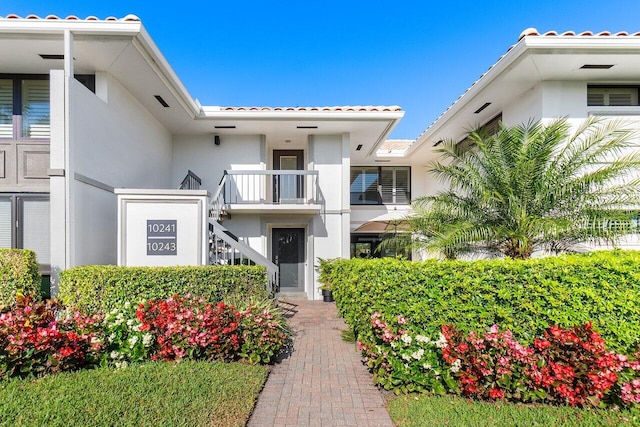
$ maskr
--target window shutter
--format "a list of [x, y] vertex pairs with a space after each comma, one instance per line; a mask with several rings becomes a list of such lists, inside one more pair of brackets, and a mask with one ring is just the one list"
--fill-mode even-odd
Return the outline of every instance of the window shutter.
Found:
[[604, 97], [604, 93], [597, 93], [589, 92], [587, 96], [587, 105], [590, 106], [604, 106], [605, 104]]
[[632, 102], [632, 97], [631, 93], [609, 93], [609, 106], [629, 106], [633, 105]]
[[596, 87], [587, 87], [587, 106], [634, 106], [638, 105], [638, 87], [615, 87], [617, 86], [606, 87], [596, 86]]
[[394, 203], [394, 169], [388, 168], [383, 168], [381, 172], [380, 182], [382, 199], [383, 203], [388, 204]]
[[22, 241], [22, 247], [26, 249], [30, 249], [36, 252], [39, 264], [50, 264], [50, 225], [49, 204], [49, 200], [33, 199], [22, 199], [22, 228], [23, 232]]
[[401, 169], [396, 169], [395, 197], [395, 204], [406, 204], [410, 202], [409, 183], [409, 169], [405, 168]]
[[13, 119], [13, 80], [3, 79], [0, 82], [0, 138], [13, 138], [13, 127], [12, 123]]
[[381, 190], [383, 203], [388, 204], [405, 204], [409, 202], [409, 168], [403, 167], [383, 167], [381, 171]]
[[22, 88], [23, 89], [22, 98], [23, 105], [22, 109], [23, 123], [23, 136], [30, 138], [50, 138], [50, 112], [49, 89], [49, 81], [45, 80], [24, 80]]
[[0, 248], [12, 248], [12, 225], [11, 204], [11, 199], [7, 198], [0, 198]]

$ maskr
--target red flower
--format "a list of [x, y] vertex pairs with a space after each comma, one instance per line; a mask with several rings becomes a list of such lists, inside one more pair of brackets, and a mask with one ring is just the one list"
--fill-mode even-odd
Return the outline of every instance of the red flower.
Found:
[[74, 353], [74, 350], [70, 347], [66, 346], [68, 347], [63, 347], [59, 352], [62, 358], [64, 358], [68, 357]]
[[504, 391], [496, 388], [491, 388], [489, 392], [489, 395], [491, 399], [501, 399], [505, 397], [505, 395]]

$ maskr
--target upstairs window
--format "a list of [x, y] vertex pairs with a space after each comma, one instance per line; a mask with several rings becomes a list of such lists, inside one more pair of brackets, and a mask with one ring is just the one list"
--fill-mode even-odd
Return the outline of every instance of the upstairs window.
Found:
[[[502, 122], [502, 113], [500, 113], [494, 117], [476, 130], [478, 133], [483, 134], [487, 136], [492, 136], [498, 133], [500, 126]], [[466, 152], [467, 151], [474, 146], [474, 142], [470, 138], [466, 137], [457, 143], [462, 152]]]
[[587, 106], [639, 106], [639, 88], [636, 86], [587, 86]]
[[370, 167], [352, 167], [351, 170], [350, 188], [352, 205], [410, 204], [410, 167]]
[[0, 78], [0, 138], [17, 140], [24, 139], [50, 139], [50, 114], [49, 83], [48, 76], [9, 76]]
[[13, 138], [13, 81], [8, 79], [0, 79], [0, 138]]

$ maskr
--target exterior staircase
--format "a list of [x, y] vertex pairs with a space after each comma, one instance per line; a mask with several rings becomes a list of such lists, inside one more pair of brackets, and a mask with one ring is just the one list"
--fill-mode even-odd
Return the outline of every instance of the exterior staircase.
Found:
[[208, 223], [209, 241], [209, 264], [216, 265], [261, 265], [266, 268], [268, 279], [267, 290], [271, 295], [278, 291], [278, 274], [279, 270], [278, 266], [244, 242], [240, 240], [232, 233], [223, 226], [222, 223], [227, 214], [225, 210], [225, 202], [223, 192], [227, 175], [225, 174], [220, 182], [217, 190], [211, 200], [209, 207], [209, 219]]

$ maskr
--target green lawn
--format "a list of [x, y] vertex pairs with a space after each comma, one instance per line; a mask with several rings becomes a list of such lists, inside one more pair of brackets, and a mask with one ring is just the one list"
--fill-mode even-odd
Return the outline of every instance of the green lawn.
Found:
[[267, 369], [262, 366], [251, 366], [233, 363], [184, 362], [180, 363], [157, 362], [128, 367], [122, 370], [98, 369], [57, 375], [35, 380], [14, 380], [0, 383], [0, 426], [71, 426], [75, 425], [108, 426], [157, 426], [161, 425], [182, 426], [244, 426], [253, 408], [256, 399], [267, 377]]
[[392, 418], [398, 427], [436, 426], [475, 427], [511, 427], [520, 426], [524, 427], [537, 426], [589, 427], [594, 426], [623, 426], [640, 425], [640, 417], [627, 411], [597, 410], [591, 410], [543, 405], [536, 405], [510, 404], [499, 402], [494, 404], [478, 402], [456, 397], [424, 396], [400, 396], [392, 398], [389, 402], [389, 411]]

